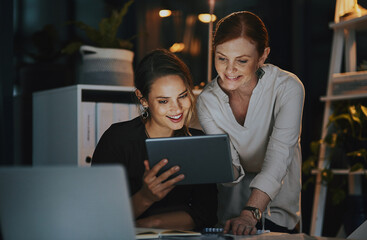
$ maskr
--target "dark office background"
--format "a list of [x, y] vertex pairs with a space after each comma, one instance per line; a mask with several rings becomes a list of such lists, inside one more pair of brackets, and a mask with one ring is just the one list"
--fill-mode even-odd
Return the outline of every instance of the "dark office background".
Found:
[[[33, 34], [49, 24], [55, 28], [59, 36], [55, 46], [59, 49], [72, 39], [83, 38], [83, 35], [70, 25], [64, 24], [69, 20], [80, 20], [97, 28], [99, 20], [109, 14], [111, 9], [119, 9], [126, 1], [114, 0], [0, 0], [0, 27], [2, 34], [0, 41], [0, 159], [0, 165], [30, 165], [32, 154], [32, 118], [31, 95], [33, 91], [75, 84], [78, 80], [78, 67], [81, 61], [80, 56], [62, 56], [53, 61], [39, 63], [44, 69], [55, 70], [48, 78], [35, 83], [27, 70], [30, 65], [36, 64], [28, 54], [35, 51], [32, 41]], [[310, 141], [320, 138], [324, 104], [319, 100], [326, 92], [332, 37], [332, 31], [327, 25], [334, 20], [335, 0], [217, 0], [214, 12], [219, 19], [234, 11], [247, 10], [258, 14], [264, 21], [269, 31], [271, 52], [268, 62], [294, 73], [300, 78], [306, 88], [306, 97], [304, 109], [302, 138], [303, 158], [306, 159], [310, 155], [309, 147]], [[207, 0], [136, 0], [125, 17], [123, 27], [118, 34], [126, 39], [135, 35], [133, 52], [135, 53], [134, 66], [146, 52], [158, 47], [169, 48], [173, 43], [183, 41], [186, 16], [205, 12], [209, 9]], [[190, 66], [196, 85], [207, 80], [207, 51], [208, 25], [198, 22], [195, 26], [194, 35], [200, 46], [200, 54], [181, 53], [177, 54]], [[309, 229], [314, 189], [310, 188], [302, 191], [303, 232], [308, 233]], [[174, 10], [174, 14], [171, 18], [161, 19], [151, 15], [164, 6]], [[358, 63], [367, 58], [367, 45], [358, 44]], [[335, 236], [338, 227], [331, 227], [324, 231], [325, 236]], [[367, 43], [366, 36], [357, 36], [359, 42]], [[367, 8], [367, 0], [357, 2]], [[343, 216], [336, 216], [339, 220]]]

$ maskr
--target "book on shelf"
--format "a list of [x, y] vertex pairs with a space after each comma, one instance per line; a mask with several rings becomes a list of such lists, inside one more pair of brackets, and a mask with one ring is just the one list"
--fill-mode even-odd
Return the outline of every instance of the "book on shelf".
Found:
[[80, 166], [89, 166], [95, 147], [96, 143], [95, 142], [95, 109], [96, 103], [92, 102], [83, 102], [81, 103], [82, 115], [82, 134], [81, 138], [82, 144], [80, 149], [81, 153], [80, 152], [78, 164]]
[[135, 228], [136, 238], [137, 239], [148, 239], [173, 236], [199, 236], [202, 234], [199, 232], [184, 230], [167, 229], [149, 228]]
[[130, 113], [129, 104], [125, 103], [113, 103], [113, 123], [122, 122], [130, 120], [130, 116], [129, 115]]
[[129, 104], [129, 115], [130, 119], [133, 119], [140, 115], [139, 109], [138, 105], [134, 104]]
[[98, 142], [105, 131], [110, 127], [113, 122], [113, 103], [101, 102], [97, 102], [96, 105], [96, 141], [94, 142], [98, 143]]

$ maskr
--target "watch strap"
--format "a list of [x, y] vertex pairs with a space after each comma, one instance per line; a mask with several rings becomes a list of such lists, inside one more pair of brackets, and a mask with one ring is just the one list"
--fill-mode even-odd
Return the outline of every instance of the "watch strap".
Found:
[[250, 206], [246, 206], [242, 209], [245, 210], [251, 211], [254, 217], [258, 222], [260, 221], [262, 216], [262, 212], [258, 208]]

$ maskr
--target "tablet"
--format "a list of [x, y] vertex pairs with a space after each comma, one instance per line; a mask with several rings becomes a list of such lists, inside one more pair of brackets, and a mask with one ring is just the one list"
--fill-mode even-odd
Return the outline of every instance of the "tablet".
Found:
[[222, 183], [228, 182], [232, 182], [234, 178], [229, 140], [228, 135], [224, 134], [212, 134], [214, 135], [191, 136], [160, 138], [150, 138], [146, 139], [146, 144], [149, 163], [151, 168], [164, 158], [168, 158], [168, 164], [162, 168], [158, 175], [170, 168], [176, 165], [180, 166], [180, 171], [173, 176], [183, 173], [185, 177], [183, 180], [177, 183], [181, 185], [188, 184]]

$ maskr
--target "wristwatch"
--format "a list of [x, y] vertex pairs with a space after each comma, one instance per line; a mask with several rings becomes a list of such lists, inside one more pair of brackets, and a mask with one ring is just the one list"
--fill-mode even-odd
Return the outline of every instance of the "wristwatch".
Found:
[[245, 210], [251, 211], [255, 219], [259, 222], [261, 220], [262, 214], [262, 213], [258, 208], [249, 206], [246, 206], [242, 209]]

